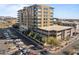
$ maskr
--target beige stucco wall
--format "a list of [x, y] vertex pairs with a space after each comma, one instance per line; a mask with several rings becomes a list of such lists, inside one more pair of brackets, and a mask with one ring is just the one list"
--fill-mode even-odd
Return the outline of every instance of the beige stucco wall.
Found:
[[61, 39], [62, 37], [62, 35], [64, 39], [68, 37], [70, 34], [70, 38], [71, 37], [73, 33], [73, 29], [68, 29], [70, 30], [64, 30], [64, 34], [62, 31], [58, 33], [57, 34], [57, 39]]

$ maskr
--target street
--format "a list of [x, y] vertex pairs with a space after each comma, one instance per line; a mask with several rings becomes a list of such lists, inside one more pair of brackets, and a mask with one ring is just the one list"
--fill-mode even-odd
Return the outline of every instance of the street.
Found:
[[24, 35], [18, 31], [13, 28], [10, 29], [10, 30], [16, 33], [17, 36], [22, 39], [25, 44], [30, 43], [28, 44], [32, 44], [39, 49], [39, 48], [42, 49], [44, 47], [33, 40]]
[[57, 55], [63, 55], [63, 52], [68, 50], [69, 49], [74, 45], [78, 43], [79, 43], [79, 33], [78, 35], [71, 39], [71, 41], [68, 45], [63, 47], [62, 49], [61, 47], [61, 50], [54, 54]]
[[[21, 33], [22, 33], [12, 28], [4, 29], [4, 30], [1, 30], [1, 32], [3, 31], [5, 33], [5, 30], [7, 30], [9, 32], [9, 30], [14, 33], [15, 36], [18, 36], [19, 39], [21, 39], [25, 45], [34, 45], [34, 47], [39, 51], [39, 50], [43, 50], [43, 46], [30, 38]], [[76, 35], [77, 35], [71, 38], [69, 41], [69, 43], [67, 45], [64, 45], [65, 46], [59, 49], [58, 51], [55, 52], [54, 54], [52, 50], [49, 54], [51, 55], [51, 54], [53, 54], [53, 55], [63, 55], [64, 53], [63, 52], [69, 50], [70, 48], [76, 44], [79, 43], [79, 39], [78, 39], [79, 38], [79, 34]], [[8, 29], [10, 29], [8, 30]], [[9, 33], [10, 34], [10, 33]], [[52, 52], [52, 53], [51, 53]]]
[[[79, 36], [79, 34], [73, 38], [72, 37], [70, 43], [68, 43], [69, 44], [60, 49], [61, 50], [55, 53], [50, 53], [54, 55], [62, 55], [63, 54], [63, 51], [65, 51], [68, 50], [71, 46], [73, 46], [75, 43], [79, 41], [78, 36]], [[17, 31], [15, 31], [18, 37], [19, 37], [24, 40], [23, 41], [26, 43], [28, 41], [31, 44], [35, 45], [35, 47], [36, 47], [38, 48], [41, 47], [39, 44], [34, 41], [30, 39], [30, 41], [29, 41], [29, 38], [27, 38], [27, 36], [23, 36], [23, 35], [21, 35], [21, 33], [17, 33]], [[26, 37], [26, 38], [25, 37]], [[53, 51], [52, 51], [53, 52]]]
[[[28, 37], [16, 30], [12, 28], [9, 29], [14, 32], [15, 32], [17, 36], [21, 39], [22, 39], [22, 40], [25, 44], [30, 43], [28, 44], [34, 45], [34, 48], [37, 48], [40, 53], [40, 49], [42, 51], [43, 50], [43, 46], [35, 41]], [[47, 55], [51, 55], [52, 54], [47, 51], [48, 52], [43, 54]]]

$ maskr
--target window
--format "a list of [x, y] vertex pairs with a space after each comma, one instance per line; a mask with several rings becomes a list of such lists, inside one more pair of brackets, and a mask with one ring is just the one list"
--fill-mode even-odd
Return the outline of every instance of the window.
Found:
[[38, 11], [41, 11], [42, 8], [39, 6], [37, 7]]
[[38, 27], [41, 27], [41, 24], [38, 24]]
[[43, 15], [38, 15], [38, 17], [41, 17]]
[[53, 17], [53, 15], [49, 16], [52, 17]]
[[48, 10], [48, 8], [44, 8], [44, 10]]
[[40, 11], [38, 14], [39, 15], [41, 15]]
[[48, 15], [44, 15], [44, 17], [48, 17]]
[[50, 18], [50, 20], [53, 20], [53, 18]]
[[41, 24], [41, 22], [38, 22], [38, 24]]
[[52, 14], [53, 14], [53, 12], [49, 13]]
[[36, 7], [39, 9], [41, 9], [41, 6]]
[[34, 25], [34, 27], [37, 27], [37, 25]]
[[44, 20], [49, 20], [46, 18], [44, 18]]
[[38, 22], [41, 22], [41, 20], [38, 20]]
[[51, 7], [49, 8], [53, 10], [55, 8]]
[[46, 26], [48, 25], [44, 25], [42, 26]]
[[38, 8], [34, 7], [31, 9], [36, 11], [37, 9]]
[[39, 15], [38, 18], [41, 18]]
[[41, 20], [41, 18], [38, 18], [38, 20]]
[[38, 11], [38, 13], [41, 13], [41, 11]]
[[44, 12], [44, 14], [48, 14], [48, 12]]

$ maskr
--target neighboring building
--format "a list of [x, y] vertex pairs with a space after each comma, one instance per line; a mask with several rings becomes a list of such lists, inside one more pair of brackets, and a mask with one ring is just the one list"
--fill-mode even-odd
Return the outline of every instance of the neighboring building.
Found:
[[0, 28], [4, 28], [13, 27], [11, 26], [17, 23], [17, 19], [15, 18], [11, 18], [13, 17], [9, 18], [3, 17], [2, 19], [1, 17], [0, 24]]
[[75, 22], [74, 20], [74, 22], [64, 21], [62, 23], [63, 26], [70, 26], [74, 28], [74, 30], [73, 28], [74, 33], [79, 33], [79, 22]]
[[75, 21], [79, 22], [79, 19], [62, 19], [60, 20], [67, 21], [74, 22]]
[[69, 24], [70, 22], [71, 26], [73, 24], [75, 26], [72, 26], [79, 30], [79, 19], [66, 19], [61, 22], [63, 23], [68, 23]]
[[48, 6], [44, 5], [31, 5], [33, 6], [25, 7], [22, 9], [18, 11], [18, 19], [20, 23], [20, 25], [24, 28], [28, 29], [29, 28], [37, 28], [41, 27], [44, 28], [42, 27], [52, 26], [53, 24], [53, 7]]
[[55, 25], [56, 24], [63, 26], [69, 26], [73, 28], [73, 33], [79, 33], [79, 19], [63, 19], [55, 18], [55, 21], [53, 21]]
[[17, 19], [15, 17], [14, 19], [10, 19], [6, 21], [8, 23], [12, 25], [13, 25], [17, 23]]

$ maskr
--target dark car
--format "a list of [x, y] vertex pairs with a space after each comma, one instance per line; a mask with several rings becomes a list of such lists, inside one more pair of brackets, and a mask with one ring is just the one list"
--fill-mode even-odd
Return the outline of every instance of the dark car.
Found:
[[67, 51], [63, 51], [64, 56], [65, 55], [69, 55], [69, 52]]
[[48, 55], [50, 53], [48, 51], [44, 50], [39, 52], [41, 53], [40, 54], [44, 55]]
[[79, 55], [79, 53], [76, 54]]
[[11, 39], [18, 39], [18, 37], [16, 36], [11, 36]]
[[33, 46], [34, 47], [30, 47], [30, 49], [37, 50], [39, 48], [37, 48]]

